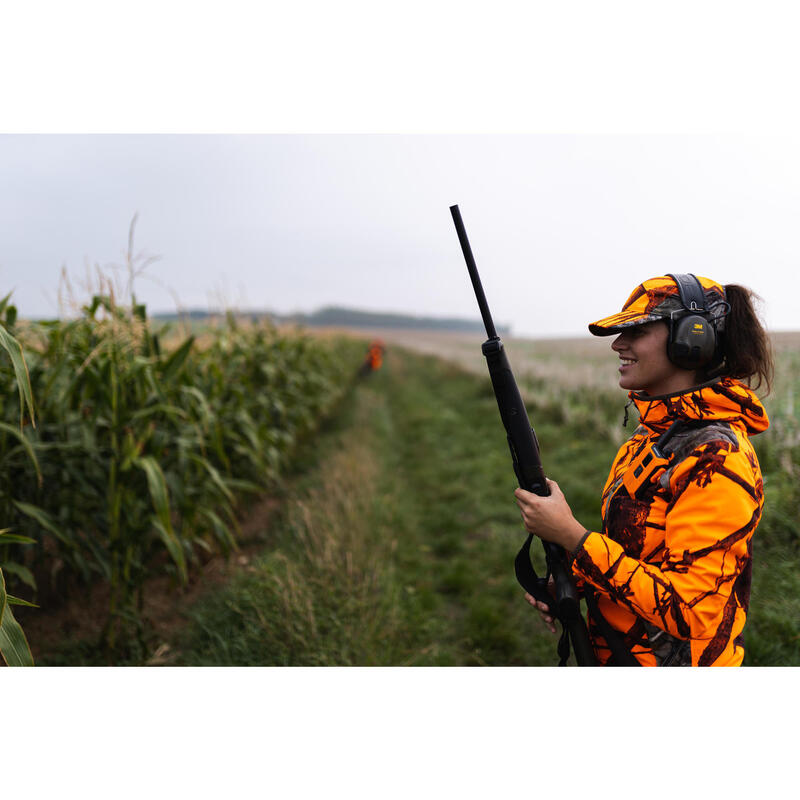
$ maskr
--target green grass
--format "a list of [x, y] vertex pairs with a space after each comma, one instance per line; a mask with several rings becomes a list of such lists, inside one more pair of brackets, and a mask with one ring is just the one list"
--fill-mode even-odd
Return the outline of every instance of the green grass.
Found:
[[800, 578], [798, 574], [798, 556], [796, 547], [762, 545], [756, 540], [754, 578], [748, 620], [745, 630], [746, 652], [744, 666], [800, 666]]

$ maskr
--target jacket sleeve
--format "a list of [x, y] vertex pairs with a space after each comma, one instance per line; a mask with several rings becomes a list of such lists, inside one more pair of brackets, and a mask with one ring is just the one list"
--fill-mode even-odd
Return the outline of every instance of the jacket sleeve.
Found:
[[626, 606], [634, 613], [676, 637], [699, 639], [715, 637], [721, 628], [731, 627], [738, 607], [746, 607], [750, 572], [750, 540], [760, 517], [763, 494], [756, 461], [743, 450], [732, 450], [730, 443], [710, 442], [700, 447], [675, 467], [669, 480], [672, 498], [667, 507], [664, 549], [657, 564], [647, 563], [628, 556], [619, 544], [598, 532], [591, 532], [576, 553], [573, 563], [574, 572], [616, 603]]

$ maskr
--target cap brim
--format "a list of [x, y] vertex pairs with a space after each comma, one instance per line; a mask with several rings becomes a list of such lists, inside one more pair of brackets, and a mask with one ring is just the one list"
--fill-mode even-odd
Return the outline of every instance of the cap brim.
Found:
[[651, 313], [644, 313], [640, 311], [623, 311], [589, 324], [588, 328], [591, 333], [596, 336], [607, 336], [615, 334], [626, 328], [631, 327], [653, 321], [665, 319], [662, 315]]

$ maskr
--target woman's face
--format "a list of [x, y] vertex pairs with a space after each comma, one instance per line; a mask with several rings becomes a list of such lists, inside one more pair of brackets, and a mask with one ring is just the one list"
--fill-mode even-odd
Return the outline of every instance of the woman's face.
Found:
[[656, 321], [625, 329], [610, 345], [620, 358], [619, 384], [622, 389], [640, 391], [652, 396], [670, 394], [686, 390], [696, 384], [696, 372], [680, 368], [669, 361], [667, 355], [668, 323], [660, 321]]

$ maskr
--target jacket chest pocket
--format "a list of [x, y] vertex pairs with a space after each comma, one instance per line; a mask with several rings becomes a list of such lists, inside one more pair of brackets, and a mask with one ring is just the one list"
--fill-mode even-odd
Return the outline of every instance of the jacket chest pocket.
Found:
[[645, 554], [649, 554], [663, 544], [665, 532], [665, 523], [666, 501], [655, 486], [643, 497], [631, 497], [623, 485], [620, 485], [609, 498], [604, 510], [603, 520], [604, 534], [622, 546], [628, 556], [639, 559]]

